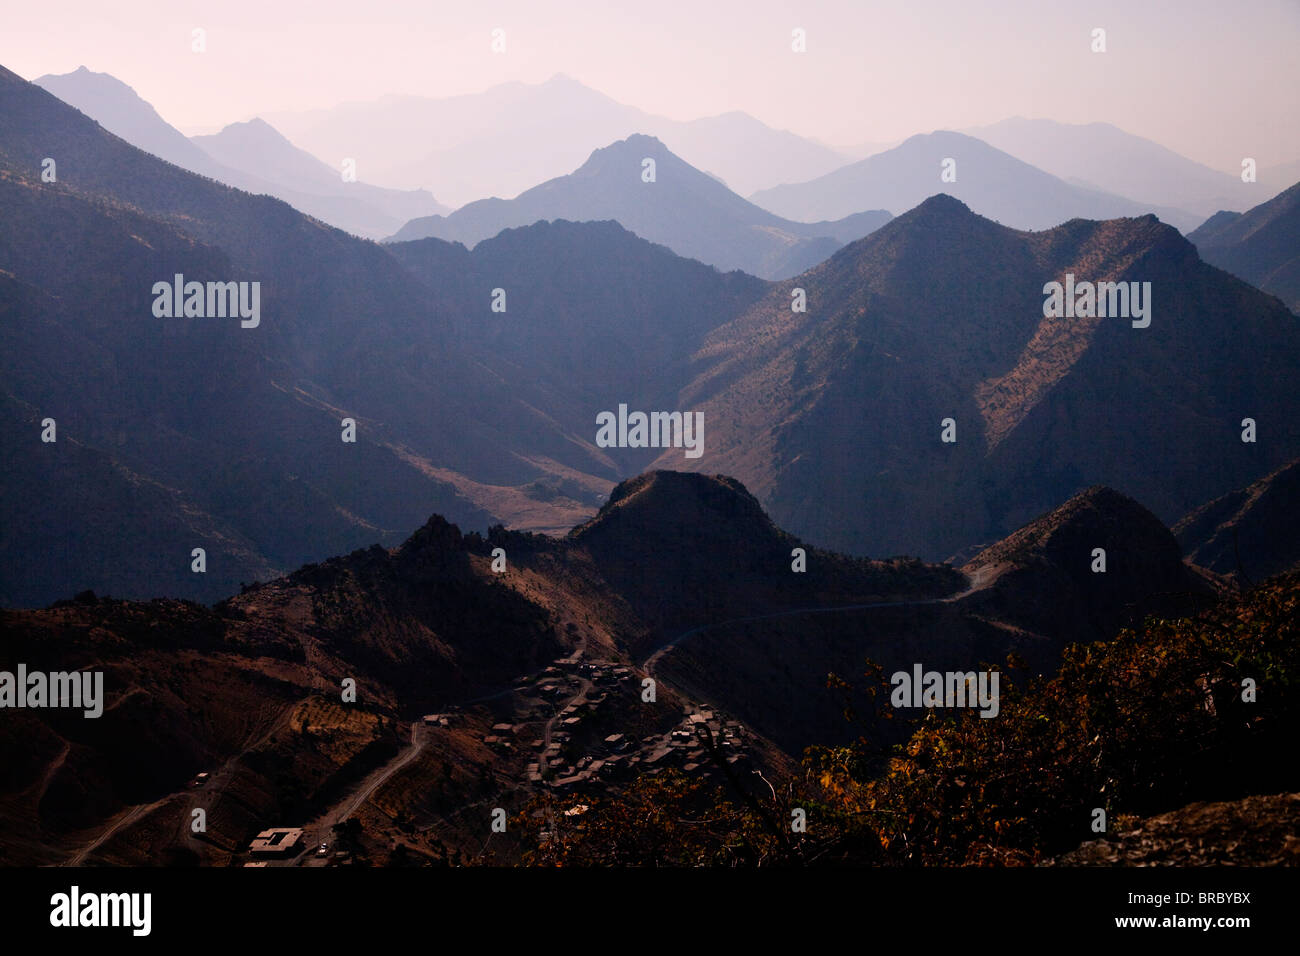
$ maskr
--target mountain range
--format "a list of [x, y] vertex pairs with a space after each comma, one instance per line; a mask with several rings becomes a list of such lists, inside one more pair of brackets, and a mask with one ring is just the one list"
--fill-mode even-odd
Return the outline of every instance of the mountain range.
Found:
[[[794, 280], [778, 284], [746, 313], [718, 327], [694, 356], [697, 378], [681, 392], [679, 406], [701, 410], [710, 424], [710, 451], [701, 462], [681, 462], [669, 451], [659, 465], [721, 471], [741, 479], [787, 528], [824, 546], [856, 553], [915, 554], [937, 560], [998, 537], [1092, 483], [1126, 490], [1169, 523], [1210, 498], [1241, 486], [1300, 454], [1299, 400], [1289, 383], [1300, 371], [1297, 320], [1277, 300], [1201, 261], [1193, 244], [1152, 216], [1096, 222], [1077, 219], [1038, 233], [1018, 232], [977, 215], [956, 199], [938, 194]], [[1150, 326], [1136, 329], [1129, 318], [1046, 318], [1044, 287], [1069, 275], [1088, 281], [1149, 282]], [[791, 312], [794, 286], [806, 288], [807, 313]], [[1258, 441], [1242, 442], [1245, 418], [1259, 422]], [[947, 419], [952, 419], [954, 442], [942, 441]]]
[[690, 164], [722, 179], [729, 188], [743, 195], [768, 186], [815, 177], [841, 166], [848, 157], [819, 143], [769, 127], [741, 111], [683, 122], [656, 116], [622, 104], [561, 73], [543, 84], [504, 83], [481, 93], [442, 98], [391, 96], [376, 101], [348, 103], [326, 110], [268, 113], [265, 118], [318, 157], [354, 156], [372, 181], [399, 188], [427, 188], [455, 207], [486, 197], [514, 198], [526, 189], [574, 170], [593, 150], [638, 133], [657, 137]]
[[752, 202], [777, 214], [798, 221], [835, 219], [865, 208], [882, 208], [898, 215], [937, 192], [945, 192], [966, 203], [978, 213], [1015, 229], [1044, 230], [1072, 218], [1104, 219], [1153, 213], [1180, 229], [1193, 229], [1205, 216], [1172, 207], [1150, 204], [1146, 197], [1129, 198], [1065, 181], [969, 135], [948, 131], [914, 135], [897, 146], [808, 181], [764, 189], [749, 196]]
[[1242, 182], [1241, 169], [1217, 170], [1193, 161], [1153, 141], [1129, 133], [1109, 123], [1068, 124], [1046, 119], [1015, 117], [993, 124], [960, 131], [1053, 175], [1084, 188], [1111, 193], [1165, 207], [1173, 207], [1204, 218], [1221, 209], [1245, 209], [1277, 194], [1300, 179], [1300, 168], [1265, 163], [1257, 170], [1257, 182]]
[[388, 190], [361, 182], [344, 182], [341, 169], [330, 167], [294, 145], [261, 119], [230, 125], [217, 134], [189, 139], [165, 122], [150, 105], [117, 78], [81, 67], [69, 74], [41, 76], [34, 82], [101, 124], [105, 129], [143, 150], [186, 169], [255, 194], [272, 195], [317, 218], [361, 236], [379, 238], [388, 235], [410, 218], [448, 211], [425, 190]]
[[[638, 862], [1024, 862], [1078, 846], [1093, 802], [1125, 814], [1296, 786], [1292, 764], [1272, 759], [1294, 724], [1297, 601], [1300, 564], [1300, 331], [1296, 311], [1297, 184], [1241, 213], [1220, 211], [1185, 238], [1192, 212], [1254, 193], [1114, 127], [1010, 121], [986, 132], [1041, 159], [1044, 170], [963, 133], [933, 132], [856, 162], [737, 113], [682, 125], [631, 111], [566, 78], [449, 100], [398, 98], [305, 116], [260, 118], [187, 139], [117, 80], [84, 71], [30, 83], [0, 68], [0, 672], [102, 675], [102, 712], [92, 720], [56, 705], [9, 709], [0, 725], [0, 863], [237, 866], [266, 826], [296, 826], [313, 853], [285, 865], [581, 862], [581, 832]], [[352, 157], [368, 178], [387, 150], [391, 181], [544, 181], [516, 195], [429, 213], [430, 193], [344, 182], [318, 155]], [[885, 682], [924, 671], [994, 682], [979, 716], [899, 704]], [[601, 420], [630, 408], [698, 421], [699, 451], [602, 438]], [[819, 222], [784, 218], [737, 194], [788, 174], [809, 179], [757, 193]], [[811, 808], [813, 840], [764, 832], [790, 805]], [[1245, 676], [1260, 680], [1260, 704], [1242, 694]]]
[[[205, 599], [371, 541], [392, 545], [431, 508], [470, 528], [495, 523], [556, 533], [590, 516], [615, 482], [653, 466], [734, 474], [783, 525], [810, 542], [854, 553], [963, 557], [1093, 483], [1124, 489], [1168, 523], [1300, 455], [1294, 428], [1295, 320], [1276, 300], [1201, 262], [1194, 246], [1151, 216], [1100, 222], [1077, 220], [1032, 235], [1003, 227], [940, 194], [794, 278], [773, 284], [685, 259], [610, 222], [545, 222], [499, 232], [473, 248], [432, 238], [377, 246], [324, 226], [283, 204], [204, 179], [131, 147], [33, 84], [0, 74], [0, 194], [9, 228], [1, 244], [6, 429], [16, 448], [4, 475], [11, 532], [2, 546], [6, 604], [40, 604], [86, 586], [134, 598], [164, 593]], [[160, 320], [151, 314], [150, 289], [175, 275], [262, 282], [263, 323], [251, 331], [230, 320]], [[708, 425], [704, 456], [595, 445], [597, 415], [622, 405], [701, 412]], [[1066, 277], [1152, 283], [1151, 327], [1136, 329], [1125, 319], [1044, 319], [1043, 285]], [[593, 157], [593, 170], [623, 170], [626, 189], [651, 191], [680, 177], [728, 210], [753, 208], [663, 150], [655, 183], [641, 181], [639, 154], [656, 143], [636, 138]], [[60, 157], [57, 183], [38, 181], [45, 156]], [[39, 442], [44, 418], [58, 420], [59, 443]], [[192, 548], [207, 547], [208, 571], [190, 571]], [[344, 417], [358, 422], [357, 444], [340, 441]], [[1258, 441], [1240, 441], [1246, 417], [1258, 420]], [[805, 289], [807, 312], [792, 311], [793, 289]], [[492, 311], [495, 289], [504, 291], [506, 312]], [[951, 417], [957, 442], [939, 437]], [[45, 489], [28, 503], [20, 488]]]
[[594, 152], [583, 165], [569, 175], [546, 181], [511, 200], [491, 199], [475, 201], [448, 215], [427, 217], [409, 222], [392, 238], [397, 241], [433, 237], [474, 245], [508, 228], [550, 219], [583, 220], [613, 219], [642, 238], [668, 246], [677, 254], [703, 261], [725, 271], [739, 269], [764, 278], [788, 278], [816, 264], [845, 243], [866, 235], [891, 218], [887, 212], [858, 210], [834, 222], [801, 223], [784, 220], [744, 200], [721, 183], [684, 162], [653, 137], [638, 134]]
[[[763, 207], [798, 222], [837, 219], [862, 210], [816, 181], [833, 174], [896, 214], [928, 195], [925, 176], [908, 176], [935, 159], [914, 145], [890, 162], [900, 144], [873, 143], [840, 150], [767, 126], [740, 111], [679, 123], [622, 105], [563, 74], [539, 85], [504, 84], [482, 93], [441, 99], [397, 96], [325, 110], [275, 114], [229, 125], [219, 132], [186, 138], [118, 79], [81, 68], [71, 74], [43, 76], [36, 81], [138, 147], [193, 170], [247, 190], [277, 195], [305, 212], [371, 239], [390, 235], [409, 219], [448, 213], [422, 186], [461, 206], [489, 196], [509, 198], [574, 169], [594, 150], [637, 133], [656, 137], [678, 156]], [[1093, 218], [1153, 212], [1185, 232], [1219, 209], [1242, 210], [1265, 201], [1300, 179], [1298, 163], [1261, 160], [1256, 182], [1242, 183], [1238, 170], [1215, 170], [1107, 123], [1075, 124], [1015, 117], [994, 124], [912, 138], [941, 147], [945, 158], [957, 159], [963, 145], [987, 182], [957, 196], [982, 213], [1011, 225], [1059, 223], [1062, 210]], [[1012, 157], [1061, 182], [1030, 176], [1031, 196], [1009, 197], [1005, 182], [1026, 173], [1004, 157]], [[966, 135], [1006, 155], [999, 159], [954, 137]], [[363, 182], [343, 182], [339, 169], [349, 159]], [[290, 143], [276, 128], [287, 130], [306, 150]], [[873, 167], [857, 168], [870, 157], [878, 160]], [[399, 188], [369, 186], [377, 180]]]
[[[489, 517], [444, 480], [430, 463], [520, 484], [565, 468], [600, 469], [595, 450], [507, 391], [503, 379], [450, 345], [447, 309], [384, 249], [307, 218], [276, 198], [253, 196], [195, 175], [130, 146], [40, 88], [0, 71], [0, 199], [7, 227], [0, 243], [6, 313], [3, 379], [13, 453], [6, 456], [5, 484], [13, 506], [4, 541], [4, 604], [45, 602], [75, 580], [130, 596], [166, 592], [213, 599], [243, 581], [393, 535], [431, 507], [458, 520], [482, 527]], [[152, 313], [152, 286], [179, 273], [201, 281], [260, 281], [262, 318], [256, 330], [229, 319], [160, 320]], [[33, 429], [48, 415], [58, 424], [58, 441], [45, 445]], [[208, 572], [191, 573], [187, 554], [200, 545], [208, 550]], [[44, 157], [57, 158], [58, 182], [39, 181]], [[340, 442], [344, 417], [359, 421], [356, 444]], [[38, 488], [46, 493], [20, 507], [18, 488]], [[68, 552], [69, 539], [88, 545]]]

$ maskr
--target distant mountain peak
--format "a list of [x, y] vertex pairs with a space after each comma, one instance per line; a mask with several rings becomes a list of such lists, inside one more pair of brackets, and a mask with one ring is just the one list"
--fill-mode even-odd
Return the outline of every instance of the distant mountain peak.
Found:
[[270, 124], [258, 116], [248, 120], [230, 123], [225, 126], [215, 135], [220, 136], [236, 136], [241, 138], [254, 137], [261, 139], [272, 139], [278, 142], [288, 143], [287, 138]]
[[634, 133], [624, 139], [613, 142], [606, 146], [595, 149], [575, 174], [603, 169], [609, 161], [620, 163], [634, 160], [638, 163], [644, 158], [654, 158], [657, 163], [667, 160], [680, 162], [685, 165], [663, 142], [653, 135]]
[[939, 192], [927, 198], [908, 214], [919, 213], [933, 214], [977, 216], [967, 204], [945, 192]]
[[52, 83], [57, 84], [61, 81], [74, 81], [83, 84], [92, 82], [104, 89], [110, 89], [119, 94], [124, 93], [144, 103], [143, 98], [128, 84], [110, 73], [93, 71], [83, 65], [74, 71], [64, 74], [46, 74], [33, 81], [37, 85], [48, 88], [48, 84]]
[[662, 141], [653, 135], [641, 133], [634, 133], [622, 140], [612, 144], [605, 149], [617, 150], [621, 148], [648, 149], [653, 149], [662, 153], [667, 153], [671, 152]]
[[[510, 199], [478, 200], [445, 217], [422, 217], [409, 222], [390, 238], [399, 242], [431, 236], [472, 246], [506, 229], [542, 220], [567, 219], [571, 221], [615, 220], [639, 237], [666, 246], [678, 255], [699, 260], [724, 272], [739, 269], [769, 280], [791, 277], [823, 261], [841, 247], [870, 233], [891, 218], [884, 210], [861, 210], [833, 222], [810, 223], [786, 221], [735, 194], [724, 180], [687, 162], [655, 135], [635, 133], [592, 151], [580, 167], [568, 174], [552, 178]], [[650, 176], [648, 158], [656, 165]]]

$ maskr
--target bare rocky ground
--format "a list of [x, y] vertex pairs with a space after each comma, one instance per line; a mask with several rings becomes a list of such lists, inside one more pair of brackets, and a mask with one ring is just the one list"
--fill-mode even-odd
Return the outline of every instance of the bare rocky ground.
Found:
[[1300, 866], [1300, 793], [1284, 793], [1224, 802], [1196, 802], [1171, 812], [1143, 819], [1113, 837], [1084, 843], [1079, 848], [1055, 859], [1051, 865], [1075, 866]]

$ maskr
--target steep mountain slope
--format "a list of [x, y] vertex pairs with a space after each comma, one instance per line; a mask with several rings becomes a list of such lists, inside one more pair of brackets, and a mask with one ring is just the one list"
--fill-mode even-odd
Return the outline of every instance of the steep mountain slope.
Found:
[[[1201, 215], [1135, 200], [1068, 183], [969, 135], [946, 131], [915, 135], [896, 147], [807, 182], [776, 187], [751, 195], [752, 202], [777, 214], [798, 221], [834, 219], [865, 208], [884, 208], [897, 215], [937, 192], [944, 192], [968, 204], [978, 213], [1016, 229], [1045, 230], [1075, 217], [1099, 219], [1154, 213], [1180, 229], [1191, 229], [1202, 219]], [[943, 162], [955, 159], [955, 181], [942, 181]]]
[[144, 100], [128, 85], [110, 74], [91, 72], [83, 65], [73, 72], [65, 74], [48, 74], [37, 78], [33, 82], [97, 122], [112, 134], [145, 151], [186, 169], [219, 179], [219, 166], [208, 154], [165, 121], [149, 103]]
[[[235, 268], [226, 253], [123, 206], [96, 202], [59, 184], [36, 185], [0, 172], [0, 204], [10, 228], [0, 240], [0, 266], [14, 277], [4, 282], [2, 375], [13, 453], [7, 458], [5, 495], [18, 502], [33, 488], [43, 489], [7, 528], [2, 549], [7, 603], [45, 603], [71, 588], [96, 587], [129, 597], [168, 593], [215, 599], [241, 582], [392, 533], [410, 522], [410, 512], [435, 498], [460, 519], [480, 524], [489, 518], [446, 485], [397, 457], [364, 409], [399, 400], [400, 386], [385, 398], [330, 371], [321, 349], [347, 349], [339, 329], [330, 334], [326, 302]], [[159, 319], [152, 314], [152, 286], [177, 274], [266, 282], [261, 322], [256, 329], [241, 329], [239, 318]], [[90, 462], [124, 477], [111, 483], [85, 481], [79, 470]], [[361, 420], [357, 445], [341, 443], [341, 419], [349, 414]], [[207, 571], [191, 573], [189, 555], [196, 546], [207, 550]], [[41, 441], [46, 416], [56, 422], [55, 443]], [[301, 256], [292, 239], [282, 235], [282, 251]], [[401, 298], [417, 299], [417, 286]]]
[[1089, 488], [974, 557], [962, 570], [975, 579], [992, 578], [997, 583], [986, 592], [966, 601], [975, 612], [1041, 634], [1050, 634], [1058, 641], [1084, 641], [1111, 634], [1149, 614], [1178, 615], [1214, 593], [1213, 579], [1184, 565], [1179, 545], [1167, 527], [1138, 503], [1107, 487]]
[[[1150, 614], [1184, 614], [1213, 599], [1217, 585], [1212, 577], [1185, 567], [1171, 533], [1140, 505], [1110, 489], [1094, 488], [1082, 493], [985, 552], [963, 568], [970, 585], [943, 593], [943, 569], [912, 562], [871, 562], [893, 573], [875, 591], [846, 600], [843, 590], [812, 588], [788, 572], [778, 595], [762, 602], [734, 615], [717, 614], [710, 625], [693, 629], [659, 662], [654, 673], [737, 714], [792, 753], [814, 743], [844, 743], [865, 730], [876, 739], [893, 740], [910, 728], [874, 723], [864, 726], [845, 721], [845, 702], [864, 715], [874, 710], [866, 696], [818, 691], [831, 672], [856, 685], [869, 659], [886, 675], [921, 664], [926, 670], [967, 671], [984, 662], [998, 666], [1014, 651], [1031, 673], [1051, 673], [1065, 645], [1102, 639]], [[840, 555], [811, 552], [808, 567], [832, 578], [849, 567]], [[672, 515], [681, 508], [653, 508], [664, 552], [673, 554]], [[622, 593], [637, 594], [637, 557], [622, 557], [629, 567]], [[777, 544], [753, 549], [752, 565], [771, 559], [782, 550]], [[1091, 572], [1094, 547], [1106, 548], [1109, 562], [1104, 573]], [[697, 587], [725, 588], [718, 578], [696, 572]], [[734, 575], [745, 585], [745, 567], [732, 561], [724, 581]], [[683, 592], [661, 586], [658, 595], [665, 602]], [[928, 594], [914, 585], [928, 579], [936, 585]], [[625, 539], [635, 539], [634, 529], [623, 525]], [[599, 557], [604, 568], [621, 559]], [[728, 539], [716, 531], [703, 540]], [[633, 482], [619, 488], [637, 492]]]
[[[853, 210], [838, 222], [806, 224], [786, 221], [752, 205], [709, 176], [682, 161], [655, 138], [638, 134], [592, 153], [588, 161], [571, 174], [545, 182], [511, 200], [491, 199], [471, 203], [447, 217], [434, 216], [409, 222], [392, 238], [397, 241], [436, 237], [472, 246], [510, 227], [526, 225], [543, 219], [592, 220], [613, 219], [643, 238], [668, 246], [674, 252], [727, 270], [738, 269], [767, 278], [781, 278], [803, 271], [836, 246], [868, 234], [890, 218], [886, 213]], [[648, 159], [655, 163], [655, 181], [643, 181], [643, 162]]]
[[1296, 183], [1273, 198], [1238, 216], [1220, 212], [1187, 236], [1206, 261], [1222, 268], [1281, 298], [1293, 312], [1300, 313], [1300, 183]]
[[[614, 481], [649, 464], [652, 450], [595, 448], [595, 414], [623, 403], [666, 408], [694, 373], [686, 362], [713, 328], [752, 305], [768, 286], [744, 273], [723, 274], [633, 236], [613, 223], [560, 223], [513, 230], [470, 251], [436, 240], [380, 247], [324, 227], [275, 200], [247, 195], [142, 154], [42, 91], [8, 74], [0, 86], [0, 197], [10, 229], [0, 238], [5, 343], [0, 366], [13, 437], [30, 448], [10, 461], [6, 488], [45, 487], [46, 495], [15, 515], [3, 542], [4, 602], [35, 605], [86, 587], [129, 598], [165, 594], [213, 600], [240, 585], [372, 540], [390, 544], [430, 506], [471, 528], [494, 523], [559, 533], [592, 514]], [[153, 285], [181, 273], [190, 280], [261, 282], [261, 322], [245, 330], [236, 319], [153, 317]], [[62, 157], [56, 183], [39, 183], [40, 159], [50, 153]], [[59, 443], [40, 443], [41, 420], [57, 419]], [[191, 572], [189, 555], [195, 546], [207, 549], [207, 571]], [[491, 312], [491, 291], [508, 290], [508, 312]], [[345, 416], [357, 421], [356, 445], [340, 441]], [[51, 467], [84, 476], [50, 482]], [[91, 481], [86, 468], [125, 477]], [[127, 507], [132, 487], [145, 497]]]
[[411, 217], [447, 212], [429, 193], [420, 190], [400, 191], [380, 188], [360, 182], [344, 183], [339, 172], [295, 147], [262, 120], [232, 125], [214, 135], [188, 139], [164, 121], [134, 90], [111, 75], [89, 72], [84, 66], [71, 74], [41, 76], [35, 83], [101, 124], [105, 129], [141, 149], [191, 171], [255, 194], [270, 194], [282, 199], [300, 210], [353, 233], [372, 238], [387, 236]]
[[[556, 221], [509, 229], [469, 250], [434, 238], [390, 244], [386, 247], [435, 294], [459, 303], [453, 328], [458, 340], [507, 369], [518, 392], [576, 433], [594, 437], [596, 414], [626, 402], [630, 408], [668, 409], [692, 374], [688, 361], [717, 324], [749, 307], [768, 291], [768, 284], [741, 272], [723, 273], [636, 237], [614, 222], [575, 223]], [[611, 448], [600, 451], [625, 474], [640, 472], [653, 458], [652, 450]], [[491, 314], [489, 307], [492, 288], [505, 289], [507, 312]]]
[[1224, 575], [1246, 579], [1240, 583], [1257, 583], [1266, 578], [1300, 568], [1300, 460], [1295, 460], [1246, 487], [1229, 493], [1209, 502], [1187, 515], [1174, 526], [1174, 532], [1188, 560]]
[[[1278, 302], [1202, 263], [1190, 243], [1152, 217], [1104, 222], [1073, 221], [1039, 234], [1017, 233], [976, 215], [951, 197], [937, 196], [799, 278], [782, 284], [745, 315], [716, 330], [696, 356], [700, 375], [682, 393], [678, 406], [701, 411], [709, 425], [705, 455], [680, 467], [728, 472], [742, 479], [785, 527], [820, 544], [857, 553], [918, 553], [933, 560], [999, 537], [1072, 494], [1096, 482], [1125, 490], [1169, 523], [1208, 498], [1239, 486], [1300, 453], [1300, 401], [1290, 383], [1300, 371], [1297, 322]], [[1151, 283], [1150, 326], [1136, 329], [1128, 318], [1044, 318], [1044, 285], [1071, 274], [1081, 281], [1125, 280]], [[1241, 442], [1242, 420], [1250, 416], [1265, 429], [1256, 443]], [[791, 287], [807, 289], [808, 312], [791, 312]], [[942, 421], [954, 419], [956, 442], [942, 442]]]
[[[7, 272], [2, 387], [21, 410], [27, 451], [14, 455], [7, 496], [19, 498], [39, 463], [81, 446], [105, 455], [111, 465], [156, 486], [180, 513], [164, 519], [174, 528], [188, 527], [195, 512], [221, 536], [197, 540], [190, 534], [140, 540], [148, 520], [124, 499], [91, 514], [79, 481], [48, 485], [39, 504], [52, 531], [42, 541], [76, 540], [79, 527], [105, 528], [104, 536], [59, 563], [17, 535], [5, 539], [5, 598], [18, 603], [41, 603], [94, 582], [113, 593], [145, 597], [159, 592], [214, 599], [260, 568], [280, 569], [378, 539], [391, 541], [431, 506], [475, 527], [492, 519], [447, 481], [459, 473], [492, 484], [522, 484], [553, 474], [612, 472], [590, 444], [590, 429], [571, 437], [544, 412], [517, 398], [502, 377], [453, 345], [447, 307], [382, 248], [323, 226], [274, 199], [255, 197], [202, 178], [134, 149], [44, 91], [5, 71], [0, 76], [0, 202], [7, 228], [0, 237], [0, 268]], [[260, 318], [256, 328], [242, 328], [239, 318], [156, 318], [153, 285], [179, 273], [190, 280], [260, 282]], [[39, 422], [47, 416], [57, 419], [59, 443], [41, 443]], [[191, 574], [189, 556], [194, 547], [208, 548], [208, 571]], [[58, 158], [58, 182], [40, 182], [41, 158]], [[356, 444], [340, 441], [345, 416], [359, 423]], [[151, 578], [142, 552], [176, 571]], [[34, 569], [63, 566], [47, 578]], [[82, 574], [93, 565], [107, 576]]]
[[689, 164], [720, 177], [741, 195], [779, 183], [804, 181], [835, 169], [847, 159], [830, 148], [787, 132], [775, 130], [740, 112], [682, 122], [674, 121], [623, 105], [563, 74], [540, 84], [504, 83], [480, 93], [436, 99], [398, 95], [370, 102], [346, 103], [328, 110], [269, 114], [267, 120], [320, 158], [354, 156], [375, 182], [395, 187], [432, 189], [445, 202], [458, 206], [491, 196], [512, 197], [535, 185], [574, 170], [595, 149], [638, 132], [656, 136]]
[[[211, 609], [171, 600], [132, 604], [84, 595], [41, 612], [0, 611], [0, 624], [6, 635], [2, 666], [12, 671], [18, 661], [39, 672], [79, 668], [104, 672], [104, 714], [95, 720], [55, 710], [17, 712], [0, 730], [7, 771], [0, 783], [0, 842], [6, 862], [66, 862], [71, 852], [132, 804], [143, 805], [145, 836], [126, 840], [119, 861], [161, 862], [154, 854], [186, 848], [193, 862], [243, 849], [252, 833], [287, 816], [307, 818], [394, 750], [395, 716], [408, 717], [536, 668], [563, 651], [578, 632], [562, 633], [543, 608], [500, 583], [454, 528], [435, 517], [392, 553], [377, 547], [311, 566]], [[209, 834], [196, 842], [187, 835], [187, 781], [206, 768], [218, 779], [223, 797], [209, 807]], [[345, 677], [358, 684], [356, 705], [339, 704]]]
[[1217, 170], [1193, 161], [1157, 143], [1105, 123], [1072, 124], [1046, 119], [1011, 118], [986, 126], [961, 131], [1061, 179], [1157, 206], [1175, 207], [1204, 216], [1220, 209], [1241, 209], [1257, 203], [1263, 190], [1272, 196], [1290, 183], [1242, 183], [1238, 170]]

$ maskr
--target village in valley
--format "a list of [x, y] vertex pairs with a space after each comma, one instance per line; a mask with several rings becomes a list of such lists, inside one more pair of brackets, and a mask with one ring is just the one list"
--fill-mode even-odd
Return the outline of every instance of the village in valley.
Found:
[[[548, 793], [562, 799], [570, 815], [587, 811], [586, 799], [615, 794], [636, 777], [670, 770], [726, 788], [729, 780], [751, 787], [751, 776], [762, 775], [751, 752], [757, 741], [744, 725], [716, 708], [699, 705], [661, 687], [658, 700], [646, 700], [648, 680], [642, 670], [615, 660], [585, 660], [580, 653], [557, 659], [537, 673], [517, 679], [509, 690], [425, 715], [410, 727], [412, 747], [362, 781], [345, 812], [325, 813], [310, 823], [269, 827], [258, 832], [241, 856], [244, 866], [347, 866], [368, 861], [358, 851], [359, 817], [374, 825], [379, 815], [377, 795], [399, 768], [424, 751], [462, 752], [467, 747], [490, 752], [494, 779], [501, 783], [511, 779], [509, 804], [519, 808], [527, 798]], [[424, 855], [421, 845], [448, 832], [463, 806], [441, 819], [384, 831], [390, 853]], [[207, 773], [198, 775], [190, 786], [202, 790], [209, 780]], [[488, 814], [478, 813], [480, 832], [490, 829]]]

